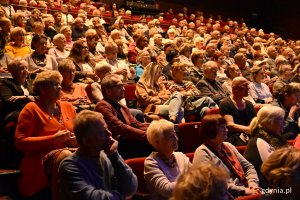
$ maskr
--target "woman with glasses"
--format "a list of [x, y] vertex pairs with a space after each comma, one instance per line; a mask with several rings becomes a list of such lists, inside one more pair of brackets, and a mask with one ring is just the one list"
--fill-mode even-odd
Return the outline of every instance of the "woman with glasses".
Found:
[[12, 29], [10, 35], [10, 43], [9, 43], [5, 46], [5, 50], [6, 52], [12, 59], [18, 57], [23, 57], [26, 55], [31, 53], [30, 47], [29, 46], [25, 44], [25, 36], [26, 32], [23, 28], [19, 27], [16, 27]]
[[51, 186], [53, 200], [58, 198], [58, 167], [61, 161], [72, 152], [64, 148], [69, 147], [76, 147], [77, 145], [73, 132], [73, 120], [76, 114], [72, 104], [60, 101], [61, 87], [62, 76], [56, 71], [50, 70], [38, 73], [33, 83], [33, 91], [37, 96], [36, 101], [28, 103], [20, 113], [15, 135], [15, 144], [16, 148], [24, 153], [20, 168], [21, 172], [19, 179], [19, 190], [22, 196], [29, 198], [42, 199], [51, 199], [51, 195], [49, 186]]
[[86, 39], [80, 39], [75, 42], [74, 43], [69, 56], [68, 58], [72, 60], [76, 68], [75, 77], [75, 82], [78, 82], [91, 83], [99, 79], [98, 78], [95, 74], [94, 71], [94, 63], [91, 62], [89, 54], [90, 54]]
[[222, 115], [216, 114], [211, 114], [204, 117], [201, 122], [201, 126], [203, 137], [205, 141], [202, 145], [198, 147], [194, 154], [193, 165], [208, 163], [212, 163], [218, 167], [224, 169], [229, 175], [227, 182], [227, 188], [230, 193], [235, 197], [240, 196], [250, 195], [259, 193], [259, 180], [254, 166], [243, 157], [231, 143], [224, 142], [227, 138], [228, 130], [226, 126], [226, 121]]
[[50, 70], [57, 70], [57, 65], [58, 65], [56, 60], [53, 56], [46, 54], [48, 53], [47, 42], [47, 36], [43, 35], [34, 35], [31, 42], [31, 47], [34, 51], [32, 54], [28, 55], [23, 58], [27, 61], [29, 68], [29, 72], [34, 73], [39, 73], [43, 71]]
[[282, 135], [285, 123], [284, 118], [285, 114], [283, 109], [275, 106], [270, 105], [266, 105], [259, 110], [256, 117], [251, 121], [250, 126], [250, 133], [251, 137], [248, 143], [247, 148], [244, 154], [245, 158], [254, 165], [255, 168], [258, 173], [260, 181], [260, 186], [267, 189], [268, 185], [265, 179], [261, 174], [260, 171], [262, 163], [274, 152], [274, 150], [290, 144], [288, 142]]

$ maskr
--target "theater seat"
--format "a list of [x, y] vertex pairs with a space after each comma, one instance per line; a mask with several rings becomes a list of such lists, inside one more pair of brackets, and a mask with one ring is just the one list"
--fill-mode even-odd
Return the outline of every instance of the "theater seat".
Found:
[[212, 108], [206, 111], [206, 115], [213, 114], [220, 114], [220, 109], [218, 108]]
[[87, 84], [87, 87], [86, 85], [85, 90], [90, 101], [93, 102], [95, 101], [94, 96], [93, 98], [92, 91], [91, 84]]
[[137, 108], [137, 98], [135, 94], [136, 86], [136, 84], [134, 83], [130, 84], [125, 84], [124, 86], [125, 90], [125, 94], [124, 94], [127, 105], [127, 107], [132, 108]]
[[195, 152], [196, 149], [204, 142], [203, 137], [201, 137], [200, 129], [201, 123], [202, 122], [186, 122], [188, 123], [184, 123], [178, 124], [178, 133], [177, 133], [179, 141], [178, 140], [179, 146], [179, 151], [186, 153]]
[[[138, 196], [138, 198], [145, 198], [150, 195], [149, 194], [149, 193], [145, 183], [144, 176], [144, 165], [145, 157], [141, 157], [143, 158], [137, 158], [129, 159], [125, 161], [131, 168], [136, 176], [137, 176], [138, 182], [138, 186], [137, 193], [134, 195], [137, 196]], [[136, 199], [137, 197], [136, 197], [132, 199]]]
[[246, 150], [247, 146], [236, 146], [236, 148], [241, 155], [243, 155]]

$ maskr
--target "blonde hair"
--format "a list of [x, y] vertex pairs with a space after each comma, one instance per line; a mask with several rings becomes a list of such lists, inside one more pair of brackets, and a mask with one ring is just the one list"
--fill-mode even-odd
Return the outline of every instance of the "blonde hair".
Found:
[[288, 188], [294, 183], [299, 184], [300, 178], [300, 150], [290, 146], [291, 147], [286, 147], [279, 149], [272, 153], [266, 161], [262, 164], [261, 171], [264, 176], [273, 188]]
[[173, 197], [170, 198], [170, 200], [212, 200], [210, 199], [217, 200], [223, 200], [226, 194], [227, 190], [227, 183], [228, 175], [223, 169], [218, 167], [212, 163], [204, 163], [206, 164], [193, 165], [187, 172], [183, 174], [178, 178], [177, 183], [173, 192]]
[[157, 85], [157, 80], [155, 80], [157, 74], [162, 72], [162, 67], [158, 64], [154, 62], [151, 62], [146, 66], [144, 71], [141, 77], [140, 76], [139, 82], [144, 82], [146, 85], [147, 86], [152, 89], [155, 90], [155, 89]]
[[62, 60], [58, 63], [58, 71], [61, 72], [66, 71], [66, 70], [71, 68], [71, 66], [74, 66], [75, 69], [75, 66], [72, 60], [68, 59], [64, 59]]
[[12, 41], [14, 41], [16, 35], [21, 33], [25, 35], [26, 32], [23, 28], [19, 27], [14, 27], [11, 31], [10, 36]]
[[52, 81], [56, 81], [60, 84], [61, 83], [63, 79], [61, 75], [58, 71], [47, 70], [47, 71], [42, 72], [38, 74], [37, 75], [33, 82], [33, 92], [37, 94], [38, 95], [40, 95], [40, 90], [42, 90], [44, 86]]
[[146, 133], [147, 139], [152, 146], [156, 149], [156, 141], [160, 141], [164, 136], [164, 133], [169, 130], [174, 130], [174, 124], [171, 122], [164, 119], [159, 119], [161, 120], [156, 120], [151, 122], [151, 123], [147, 129]]

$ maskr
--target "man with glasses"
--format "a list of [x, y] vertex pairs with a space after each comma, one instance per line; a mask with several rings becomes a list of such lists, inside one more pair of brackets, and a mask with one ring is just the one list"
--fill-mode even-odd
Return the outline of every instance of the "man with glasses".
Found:
[[127, 159], [128, 158], [147, 156], [151, 153], [152, 149], [148, 143], [146, 136], [146, 132], [148, 125], [139, 122], [131, 115], [129, 110], [126, 106], [119, 104], [119, 101], [124, 98], [124, 85], [120, 76], [116, 74], [109, 74], [102, 79], [101, 86], [102, 92], [104, 99], [99, 101], [96, 106], [95, 111], [102, 113], [107, 124], [109, 129], [112, 133], [113, 138], [119, 141], [119, 151], [123, 158]]

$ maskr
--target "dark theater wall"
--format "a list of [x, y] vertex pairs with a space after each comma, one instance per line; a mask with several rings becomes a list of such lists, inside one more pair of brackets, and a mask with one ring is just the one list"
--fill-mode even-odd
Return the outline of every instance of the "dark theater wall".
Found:
[[244, 18], [248, 24], [254, 27], [261, 27], [267, 32], [274, 32], [280, 35], [285, 38], [300, 39], [300, 6], [298, 1], [294, 0], [158, 0], [159, 5], [162, 10], [166, 9], [171, 8], [176, 11], [182, 10], [185, 5], [190, 10], [202, 10], [207, 17], [210, 13], [215, 16], [222, 15], [224, 20], [228, 17], [235, 19]]

